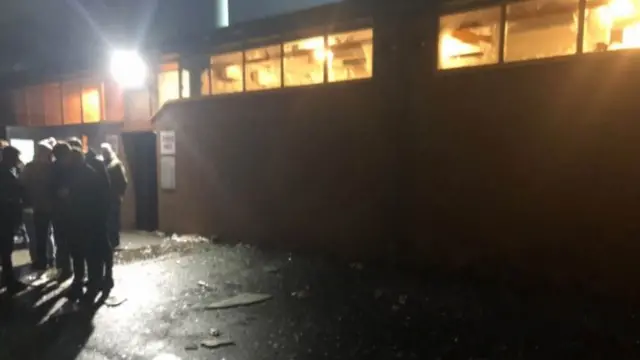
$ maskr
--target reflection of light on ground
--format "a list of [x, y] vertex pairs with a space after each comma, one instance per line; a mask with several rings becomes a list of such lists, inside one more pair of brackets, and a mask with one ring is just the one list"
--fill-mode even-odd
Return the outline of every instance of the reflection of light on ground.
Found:
[[171, 354], [161, 354], [153, 358], [153, 360], [181, 360], [181, 358], [175, 355]]
[[148, 303], [154, 303], [159, 297], [160, 293], [156, 283], [148, 279], [152, 276], [146, 271], [143, 272], [139, 271], [128, 272], [126, 279], [124, 278], [116, 284], [116, 288], [114, 288], [114, 293], [121, 294], [126, 294], [126, 297], [137, 302]]

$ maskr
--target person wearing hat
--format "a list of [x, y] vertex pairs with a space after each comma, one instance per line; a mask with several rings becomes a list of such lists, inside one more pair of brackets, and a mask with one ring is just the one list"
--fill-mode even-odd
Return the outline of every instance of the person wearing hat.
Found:
[[44, 140], [37, 144], [36, 156], [35, 159], [27, 164], [21, 174], [21, 180], [25, 188], [27, 198], [33, 211], [33, 226], [35, 235], [33, 240], [34, 242], [34, 259], [32, 259], [33, 269], [43, 271], [53, 264], [53, 245], [51, 241], [50, 231], [52, 226], [53, 197], [51, 191], [53, 172], [52, 149], [54, 148], [48, 140]]
[[17, 174], [20, 162], [19, 158], [20, 154], [19, 150], [11, 146], [6, 146], [2, 148], [2, 158], [0, 161], [0, 259], [2, 262], [2, 287], [6, 287], [9, 293], [14, 294], [23, 291], [27, 286], [18, 280], [14, 272], [12, 260], [12, 254], [14, 246], [14, 237], [18, 229], [22, 223], [22, 215], [24, 199], [24, 191]]

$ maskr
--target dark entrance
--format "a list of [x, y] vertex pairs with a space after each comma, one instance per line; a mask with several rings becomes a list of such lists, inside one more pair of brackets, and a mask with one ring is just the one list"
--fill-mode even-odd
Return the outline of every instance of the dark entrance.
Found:
[[129, 162], [131, 174], [129, 174], [129, 180], [135, 191], [136, 215], [136, 228], [140, 230], [150, 231], [157, 230], [158, 226], [157, 171], [156, 144], [156, 134], [152, 132], [131, 132], [131, 133], [121, 133], [125, 153]]

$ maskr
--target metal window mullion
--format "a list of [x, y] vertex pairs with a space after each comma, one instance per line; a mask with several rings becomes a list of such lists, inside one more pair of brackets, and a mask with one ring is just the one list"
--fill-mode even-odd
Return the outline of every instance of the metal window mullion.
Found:
[[326, 83], [325, 84], [329, 82], [328, 69], [329, 71], [328, 60], [328, 35], [326, 32], [324, 35], [324, 39], [323, 60], [323, 83]]
[[242, 92], [246, 92], [246, 52], [243, 48], [242, 55]]
[[284, 50], [284, 43], [282, 42], [279, 44], [280, 46], [280, 87], [283, 88], [284, 86], [285, 73], [284, 70], [284, 55], [285, 57]]
[[579, 0], [578, 7], [578, 21], [577, 38], [577, 42], [576, 53], [579, 54], [583, 53], [584, 37], [585, 16], [586, 14], [586, 0]]
[[80, 93], [79, 91], [80, 103], [81, 120], [81, 124], [83, 124], [85, 123], [84, 118], [83, 94], [84, 84], [82, 81], [80, 84]]
[[179, 83], [178, 81], [179, 89], [179, 95], [178, 99], [182, 99], [183, 91], [183, 81], [182, 70], [183, 70], [182, 66], [180, 62], [178, 62], [178, 77]]
[[507, 12], [506, 4], [502, 4], [500, 8], [500, 17], [499, 40], [499, 52], [498, 63], [504, 63], [506, 40]]

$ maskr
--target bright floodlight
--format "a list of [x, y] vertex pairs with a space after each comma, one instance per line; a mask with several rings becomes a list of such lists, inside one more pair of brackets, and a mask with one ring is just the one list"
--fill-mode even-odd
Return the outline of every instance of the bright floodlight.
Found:
[[139, 88], [144, 86], [147, 76], [147, 67], [143, 59], [137, 52], [133, 51], [120, 50], [114, 52], [111, 57], [110, 70], [112, 76], [117, 83], [124, 88]]

